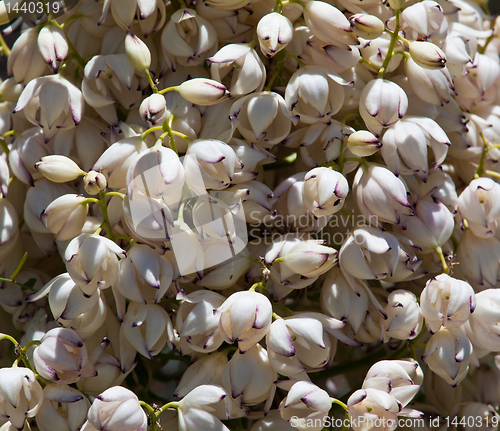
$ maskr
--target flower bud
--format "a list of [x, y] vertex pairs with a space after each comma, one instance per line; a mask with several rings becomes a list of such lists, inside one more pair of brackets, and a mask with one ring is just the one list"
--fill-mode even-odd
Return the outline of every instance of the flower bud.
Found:
[[88, 412], [88, 419], [82, 428], [82, 431], [114, 431], [118, 430], [123, 431], [145, 431], [147, 428], [147, 417], [140, 405], [137, 397], [132, 391], [120, 386], [115, 386], [108, 389], [96, 397]]
[[396, 10], [400, 10], [402, 9], [404, 5], [406, 0], [389, 0], [389, 4], [392, 9]]
[[418, 65], [424, 68], [429, 69], [440, 69], [445, 67], [446, 61], [446, 57], [444, 52], [437, 46], [433, 43], [424, 41], [409, 41], [409, 51], [412, 58]]
[[377, 16], [360, 13], [352, 15], [349, 19], [350, 25], [355, 34], [359, 37], [365, 39], [372, 40], [377, 38], [382, 35], [385, 28], [384, 23]]
[[276, 12], [272, 12], [261, 18], [256, 29], [261, 49], [265, 56], [269, 58], [273, 57], [276, 53], [285, 48], [292, 39], [294, 30], [292, 24], [288, 18], [281, 14]]
[[422, 292], [420, 298], [421, 311], [427, 327], [431, 333], [437, 332], [441, 326], [451, 328], [460, 326], [468, 320], [475, 308], [476, 304], [474, 291], [470, 285], [464, 281], [450, 277], [446, 274], [442, 274], [429, 280]]
[[231, 344], [238, 340], [238, 347], [240, 352], [244, 353], [256, 344], [259, 340], [263, 338], [270, 329], [272, 317], [272, 306], [267, 297], [254, 291], [243, 291], [232, 294], [215, 312], [220, 315], [219, 328], [224, 339]]
[[57, 73], [63, 62], [69, 57], [69, 49], [67, 37], [63, 29], [51, 23], [49, 23], [40, 30], [37, 41], [39, 50], [46, 63], [50, 65], [54, 73]]
[[224, 85], [216, 81], [205, 78], [195, 78], [183, 82], [180, 86], [176, 87], [176, 90], [180, 93], [183, 98], [192, 103], [207, 106], [216, 104], [230, 97], [229, 93]]
[[159, 94], [153, 94], [148, 97], [144, 99], [139, 108], [139, 113], [142, 119], [150, 123], [154, 126], [161, 125], [167, 118], [168, 112], [166, 108], [166, 100], [164, 96]]
[[3, 422], [6, 418], [9, 423], [18, 430], [22, 430], [25, 424], [26, 418], [34, 417], [38, 412], [41, 406], [43, 398], [43, 391], [32, 370], [20, 367], [18, 368], [0, 368], [0, 416]]
[[62, 241], [71, 239], [80, 234], [84, 225], [88, 211], [88, 205], [85, 198], [82, 196], [67, 194], [52, 201], [44, 211], [41, 217], [42, 221], [49, 231], [56, 235], [56, 240]]
[[36, 169], [46, 178], [53, 182], [60, 183], [66, 182], [74, 180], [85, 173], [75, 162], [67, 157], [59, 155], [47, 155], [49, 156], [42, 157], [39, 162], [35, 164]]
[[98, 172], [92, 170], [85, 175], [83, 180], [84, 182], [84, 188], [86, 192], [90, 195], [96, 195], [107, 187], [107, 179], [102, 173]]
[[347, 142], [348, 147], [351, 152], [358, 157], [368, 157], [376, 153], [382, 146], [382, 144], [375, 135], [368, 131], [362, 130], [353, 133], [348, 137]]
[[314, 216], [318, 217], [331, 215], [341, 210], [343, 206], [349, 190], [349, 185], [346, 179], [341, 173], [325, 167], [319, 167], [313, 169], [306, 174], [304, 178], [303, 199], [305, 205]]
[[95, 370], [89, 359], [85, 344], [74, 330], [67, 328], [56, 328], [49, 331], [42, 337], [40, 345], [36, 347], [33, 353], [34, 364], [39, 374], [50, 381], [69, 384], [74, 383], [82, 377], [90, 377], [96, 375]]
[[450, 385], [456, 386], [466, 377], [469, 367], [469, 359], [472, 352], [472, 346], [466, 335], [458, 328], [449, 328], [442, 327], [437, 333], [433, 335], [426, 345], [425, 352], [422, 359], [429, 367], [432, 371], [444, 379]]
[[151, 54], [147, 46], [140, 38], [133, 34], [129, 32], [125, 38], [125, 52], [129, 61], [135, 69], [141, 72], [148, 70], [151, 65]]

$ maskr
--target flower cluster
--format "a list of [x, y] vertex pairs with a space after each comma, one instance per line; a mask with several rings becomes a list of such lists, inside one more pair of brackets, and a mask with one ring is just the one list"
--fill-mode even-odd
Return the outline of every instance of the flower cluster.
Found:
[[[81, 431], [212, 430], [321, 430], [329, 417], [338, 417], [356, 431], [395, 430], [399, 418], [431, 418], [443, 428], [453, 418], [467, 430], [480, 429], [465, 418], [480, 418], [498, 429], [500, 401], [500, 289], [500, 105], [500, 21], [478, 0], [82, 0], [56, 19], [49, 8], [9, 47], [0, 35], [1, 53], [7, 57], [6, 78], [0, 84], [0, 340], [11, 340], [0, 344], [0, 430]], [[2, 23], [10, 17], [0, 8]]]

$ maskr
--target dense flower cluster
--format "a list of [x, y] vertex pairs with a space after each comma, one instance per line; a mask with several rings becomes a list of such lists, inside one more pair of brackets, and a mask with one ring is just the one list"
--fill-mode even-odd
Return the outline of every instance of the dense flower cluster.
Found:
[[357, 431], [395, 430], [399, 418], [428, 419], [439, 429], [461, 424], [465, 430], [499, 429], [500, 380], [500, 218], [500, 20], [489, 15], [486, 4], [471, 0], [83, 0], [57, 19], [48, 10], [38, 26], [23, 31], [10, 49], [1, 38], [2, 51], [8, 58], [7, 78], [0, 85], [0, 341], [0, 373], [0, 430], [81, 431], [212, 430], [320, 430], [336, 417]]

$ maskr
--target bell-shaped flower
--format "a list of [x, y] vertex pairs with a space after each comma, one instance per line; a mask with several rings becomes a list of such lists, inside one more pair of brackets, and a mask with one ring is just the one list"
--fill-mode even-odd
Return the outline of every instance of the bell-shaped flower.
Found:
[[438, 166], [442, 164], [446, 157], [450, 143], [446, 134], [436, 122], [429, 118], [407, 116], [388, 129], [384, 134], [382, 140], [383, 145], [381, 150], [381, 154], [385, 162], [389, 168], [395, 175], [416, 173], [423, 181], [427, 180], [429, 172], [428, 152], [427, 147], [430, 146], [433, 151], [435, 161], [433, 166]]
[[[332, 404], [329, 394], [325, 391], [309, 381], [297, 381], [290, 389], [287, 395], [280, 403], [279, 410], [283, 419], [291, 423], [293, 426], [301, 431], [320, 431], [323, 427], [323, 419], [327, 416]], [[309, 425], [313, 424], [313, 426], [308, 426], [309, 421]]]
[[182, 84], [175, 88], [177, 92], [186, 100], [192, 103], [204, 106], [208, 106], [220, 103], [230, 97], [230, 93], [225, 86], [217, 81], [205, 78], [194, 78], [183, 82]]
[[139, 113], [142, 119], [149, 123], [153, 126], [162, 125], [167, 118], [168, 112], [166, 108], [166, 100], [164, 96], [159, 94], [154, 93], [144, 99], [139, 108]]
[[411, 40], [428, 40], [439, 45], [446, 37], [448, 30], [448, 21], [440, 4], [431, 0], [425, 0], [405, 8], [401, 13], [401, 28]]
[[160, 305], [154, 304], [143, 304], [131, 302], [128, 306], [120, 331], [128, 342], [142, 355], [149, 359], [158, 354], [164, 348], [167, 343], [172, 350], [174, 337], [173, 332], [173, 325], [167, 312]]
[[467, 282], [453, 278], [446, 274], [440, 274], [440, 275], [428, 281], [420, 296], [420, 302], [421, 312], [425, 320], [426, 326], [431, 333], [437, 332], [441, 326], [451, 328], [460, 326], [468, 320], [475, 309], [476, 303], [475, 294], [472, 288]]
[[237, 100], [231, 107], [229, 114], [233, 129], [236, 128], [247, 141], [265, 148], [269, 148], [281, 142], [289, 135], [292, 123], [288, 115], [283, 97], [274, 92], [262, 92], [258, 93], [253, 93]]
[[84, 175], [83, 181], [84, 183], [84, 188], [86, 192], [90, 195], [97, 195], [99, 192], [104, 190], [107, 186], [107, 179], [102, 173], [94, 171], [90, 171]]
[[[407, 197], [407, 192], [404, 183], [385, 167], [373, 164], [369, 164], [368, 169], [361, 167], [358, 170], [354, 179], [353, 188], [356, 193], [357, 202], [362, 214], [369, 219], [370, 224], [378, 225], [382, 222], [397, 224], [401, 223], [402, 215], [412, 215], [413, 211]], [[370, 220], [375, 218], [375, 224]]]
[[114, 105], [117, 102], [126, 109], [130, 109], [133, 106], [139, 105], [142, 99], [142, 94], [138, 87], [138, 79], [135, 75], [135, 70], [133, 65], [129, 61], [126, 54], [111, 54], [107, 55], [97, 55], [91, 58], [84, 67], [84, 78], [82, 84], [82, 91], [85, 102], [96, 110], [103, 119], [110, 123], [115, 125], [119, 123]]
[[360, 114], [365, 122], [369, 130], [373, 132], [375, 135], [380, 136], [384, 127], [388, 127], [398, 122], [406, 114], [408, 107], [408, 97], [402, 88], [392, 81], [381, 79], [372, 79], [363, 89], [360, 97], [359, 108]]
[[343, 78], [325, 68], [317, 66], [304, 66], [295, 72], [290, 79], [286, 87], [285, 96], [286, 107], [297, 123], [299, 120], [307, 124], [312, 124], [322, 119], [328, 119], [342, 108], [345, 96], [343, 86], [349, 84]]
[[316, 0], [304, 3], [304, 18], [307, 25], [310, 28], [314, 35], [325, 42], [332, 44], [357, 45], [359, 42], [356, 35], [353, 31], [348, 20], [340, 10], [328, 3]]
[[[366, 389], [360, 389], [354, 392], [349, 398], [347, 402], [350, 423], [354, 431], [369, 431], [377, 429], [383, 431], [391, 431], [397, 428], [398, 424], [397, 415], [402, 409], [402, 404], [392, 395], [382, 390], [374, 388], [368, 388]], [[382, 424], [377, 426], [373, 424]]]
[[[425, 352], [422, 359], [429, 367], [433, 372], [441, 377], [449, 384], [456, 387], [466, 376], [469, 368], [469, 361], [472, 351], [472, 347], [471, 343], [465, 334], [458, 328], [451, 328], [441, 327], [438, 332], [433, 335], [426, 345]], [[475, 301], [479, 302], [477, 296]]]
[[409, 41], [409, 52], [412, 59], [421, 67], [433, 70], [438, 69], [442, 69], [446, 64], [446, 57], [444, 52], [434, 43], [425, 41]]
[[213, 385], [202, 385], [197, 387], [190, 392], [180, 401], [177, 409], [178, 413], [178, 422], [179, 431], [193, 431], [209, 429], [220, 431], [230, 431], [218, 418], [229, 419], [229, 404], [226, 392], [221, 387]]
[[128, 256], [120, 261], [120, 265], [116, 281], [113, 288], [118, 290], [127, 299], [140, 303], [158, 303], [165, 295], [172, 282], [173, 276], [173, 269], [171, 263], [166, 257], [159, 254], [146, 245], [139, 244], [134, 246], [128, 251]]
[[294, 30], [291, 21], [285, 16], [276, 12], [272, 12], [262, 17], [259, 22], [256, 28], [257, 34], [259, 41], [260, 47], [263, 53], [267, 58], [271, 58], [278, 52], [285, 48], [292, 39]]
[[334, 267], [328, 273], [323, 283], [321, 290], [320, 302], [322, 311], [326, 314], [338, 320], [347, 322], [355, 335], [357, 333], [368, 312], [370, 300], [371, 292], [365, 284], [361, 280], [348, 275], [347, 278], [341, 267]]
[[423, 319], [416, 296], [411, 292], [403, 289], [399, 289], [390, 293], [387, 299], [388, 302], [385, 309], [388, 318], [384, 322], [385, 331], [384, 336], [384, 341], [387, 342], [390, 338], [394, 338], [402, 340], [414, 339], [421, 331], [423, 324]]
[[39, 51], [46, 63], [50, 65], [54, 73], [57, 73], [63, 63], [69, 57], [69, 50], [67, 37], [63, 29], [50, 22], [39, 31], [37, 42]]
[[222, 351], [223, 352], [217, 352], [203, 356], [187, 368], [183, 374], [177, 387], [173, 395], [178, 398], [182, 398], [197, 387], [201, 385], [215, 385], [222, 386], [222, 375], [225, 368], [228, 363], [227, 353]]
[[308, 172], [304, 178], [303, 199], [304, 203], [312, 214], [317, 217], [331, 215], [341, 210], [343, 206], [349, 190], [349, 185], [345, 177], [340, 173], [331, 169], [323, 167], [318, 167]]
[[407, 217], [403, 224], [405, 229], [400, 232], [412, 241], [415, 245], [419, 246], [424, 253], [442, 246], [451, 238], [455, 224], [454, 219], [452, 214], [444, 204], [435, 203], [424, 200], [419, 200], [415, 207], [415, 216], [411, 217]]
[[330, 317], [324, 316], [321, 320], [317, 318], [321, 313], [303, 313], [295, 316], [274, 320], [266, 337], [266, 344], [271, 365], [279, 374], [287, 376], [295, 376], [300, 375], [304, 376], [304, 372], [318, 371], [327, 367], [333, 359], [337, 348], [337, 339], [333, 334], [339, 334], [345, 323]]
[[81, 233], [88, 213], [88, 204], [85, 197], [71, 194], [67, 194], [59, 197], [50, 203], [44, 211], [41, 217], [43, 224], [47, 227], [49, 231], [56, 235], [56, 240], [64, 241], [72, 239]]
[[34, 79], [39, 77], [48, 71], [46, 63], [38, 47], [38, 42], [39, 28], [32, 27], [23, 32], [15, 41], [12, 47], [11, 54], [8, 58], [7, 67], [8, 76], [13, 76], [16, 82], [26, 85]]
[[496, 288], [482, 291], [476, 294], [476, 306], [475, 311], [470, 317], [469, 321], [471, 330], [479, 347], [488, 351], [500, 352], [500, 331], [498, 328], [498, 324], [500, 313], [500, 295]]
[[0, 368], [0, 417], [7, 420], [6, 424], [10, 424], [19, 431], [23, 430], [27, 418], [35, 417], [41, 407], [43, 399], [43, 390], [35, 377], [33, 371], [27, 368], [15, 367], [17, 368]]
[[259, 93], [263, 89], [266, 78], [266, 70], [255, 49], [248, 44], [228, 44], [220, 49], [215, 55], [208, 59], [212, 79], [222, 83], [227, 87], [232, 96], [242, 96], [250, 93], [254, 91]]
[[36, 416], [37, 425], [40, 431], [62, 431], [64, 430], [75, 431], [81, 428], [87, 418], [87, 414], [90, 404], [87, 398], [79, 391], [65, 384], [57, 383], [50, 383], [44, 389], [44, 399], [40, 409]]
[[198, 15], [194, 9], [182, 8], [173, 13], [169, 21], [164, 28], [161, 37], [161, 46], [166, 57], [174, 57], [176, 61], [185, 66], [194, 66], [201, 63], [210, 55], [214, 53], [217, 48], [217, 35], [216, 31], [210, 22]]
[[67, 80], [59, 75], [51, 75], [37, 78], [30, 81], [23, 91], [14, 110], [16, 112], [23, 111], [27, 119], [34, 125], [42, 127], [45, 140], [47, 142], [54, 137], [59, 130], [72, 128], [79, 124], [82, 118], [85, 103], [81, 91], [75, 86]]
[[198, 290], [187, 295], [185, 300], [180, 306], [176, 315], [175, 326], [180, 338], [179, 347], [180, 351], [184, 354], [192, 350], [198, 352], [206, 353], [214, 351], [222, 344], [224, 340], [219, 329], [220, 315], [212, 312], [222, 306], [226, 298], [215, 292], [204, 290]]
[[272, 307], [270, 301], [265, 295], [252, 291], [244, 291], [234, 293], [216, 310], [216, 314], [220, 316], [219, 325], [219, 329], [225, 341], [231, 344], [237, 340], [239, 351], [244, 353], [256, 344], [259, 340], [263, 338], [270, 329], [272, 317]]
[[476, 236], [482, 238], [486, 238], [494, 236], [496, 231], [498, 222], [500, 219], [500, 185], [489, 178], [478, 178], [471, 181], [460, 195], [458, 201], [458, 211], [467, 222], [472, 233]]
[[189, 147], [184, 160], [184, 168], [186, 177], [186, 181], [190, 188], [199, 196], [205, 195], [207, 189], [222, 190], [229, 186], [234, 174], [236, 167], [241, 166], [241, 164], [233, 150], [230, 146], [221, 141], [210, 139], [212, 140], [195, 140]]
[[420, 366], [416, 360], [410, 359], [406, 360], [386, 360], [380, 361], [373, 365], [368, 371], [362, 386], [363, 389], [372, 388], [386, 391], [396, 398], [401, 404], [403, 408], [407, 405], [418, 392], [423, 381], [424, 375]]
[[68, 328], [56, 328], [47, 332], [41, 339], [41, 344], [36, 347], [33, 353], [34, 366], [40, 375], [50, 381], [55, 382], [69, 384], [74, 383], [82, 377], [88, 377], [96, 375], [96, 371], [89, 359], [86, 346], [76, 332]]
[[108, 389], [96, 397], [88, 412], [88, 418], [81, 430], [84, 431], [114, 431], [118, 430], [125, 431], [145, 431], [147, 428], [147, 417], [139, 403], [139, 400], [133, 392], [121, 386], [115, 386]]
[[146, 144], [141, 140], [140, 136], [122, 139], [116, 142], [104, 151], [92, 168], [94, 171], [103, 173], [108, 179], [108, 187], [113, 188], [123, 188], [127, 187], [126, 177], [128, 169], [137, 157], [137, 155], [147, 149]]
[[442, 48], [446, 56], [447, 61], [446, 66], [453, 77], [465, 75], [465, 65], [471, 64], [472, 60], [468, 51], [466, 43], [463, 38], [457, 35], [448, 34]]
[[438, 106], [442, 106], [450, 101], [452, 92], [455, 88], [450, 73], [446, 68], [433, 70], [424, 68], [418, 65], [412, 58], [405, 59], [405, 70], [410, 86], [417, 97], [423, 101]]
[[116, 281], [119, 271], [119, 257], [123, 259], [128, 254], [123, 250], [114, 242], [105, 237], [94, 234], [82, 234], [72, 240], [68, 245], [64, 254], [66, 265], [68, 272], [72, 278], [81, 288], [84, 293], [90, 295], [95, 292], [98, 287], [102, 289], [110, 286]]
[[348, 273], [357, 278], [366, 279], [381, 279], [394, 275], [397, 266], [400, 259], [401, 250], [397, 238], [388, 232], [382, 231], [373, 227], [365, 226], [354, 230], [349, 236], [342, 246], [339, 253], [339, 265], [343, 271]]
[[268, 352], [261, 345], [257, 344], [244, 353], [237, 351], [225, 367], [223, 371], [222, 378], [223, 386], [226, 390], [236, 402], [238, 406], [248, 406], [255, 405], [267, 400], [266, 404], [264, 408], [264, 414], [268, 411], [274, 398], [276, 387], [274, 383], [277, 378], [277, 374], [271, 365], [268, 356]]
[[30, 302], [37, 301], [49, 293], [49, 304], [51, 312], [55, 319], [61, 323], [64, 321], [69, 321], [92, 309], [97, 304], [99, 297], [99, 293], [96, 285], [92, 289], [84, 290], [78, 285], [75, 282], [68, 273], [64, 273], [55, 277], [51, 280], [41, 289], [36, 293], [27, 297], [25, 301]]

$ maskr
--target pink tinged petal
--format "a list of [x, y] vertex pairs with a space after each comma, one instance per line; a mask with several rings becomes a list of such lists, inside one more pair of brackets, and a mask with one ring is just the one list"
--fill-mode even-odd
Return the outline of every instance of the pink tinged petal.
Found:
[[55, 123], [68, 107], [70, 102], [68, 89], [58, 81], [49, 81], [48, 82], [44, 82], [40, 89], [39, 99], [41, 114], [46, 119], [49, 129], [53, 127]]
[[278, 112], [279, 103], [277, 98], [264, 93], [263, 95], [257, 96], [250, 99], [247, 108], [247, 115], [256, 139], [260, 139], [263, 133], [273, 122]]
[[134, 252], [134, 248], [130, 249], [129, 256], [133, 264], [134, 268], [138, 275], [150, 286], [156, 288], [160, 288], [160, 266], [156, 252], [148, 247], [143, 249], [142, 247]]
[[356, 391], [348, 398], [347, 404], [349, 407], [360, 403], [365, 399], [366, 399], [368, 395], [366, 391], [367, 390], [360, 389]]
[[329, 89], [327, 80], [323, 75], [317, 74], [311, 74], [300, 77], [305, 81], [303, 85], [299, 85], [299, 96], [302, 97], [304, 102], [313, 106], [317, 110], [319, 115], [325, 115], [326, 106], [328, 101]]
[[40, 85], [40, 80], [34, 79], [28, 83], [19, 97], [17, 104], [13, 112], [18, 112], [25, 108], [32, 99], [36, 91]]
[[206, 60], [212, 63], [227, 63], [235, 61], [240, 58], [248, 54], [251, 50], [249, 46], [245, 44], [228, 44], [222, 48], [212, 57]]
[[21, 369], [2, 368], [0, 371], [0, 377], [2, 384], [0, 391], [1, 394], [15, 409], [18, 405], [20, 400], [19, 396], [23, 388], [23, 383], [22, 381], [23, 377], [20, 371]]
[[282, 319], [278, 319], [272, 323], [271, 327], [266, 339], [267, 347], [272, 351], [282, 356], [291, 357], [295, 355], [295, 348], [291, 337], [286, 325], [285, 321]]
[[135, 73], [135, 69], [128, 60], [126, 54], [114, 54], [105, 56], [105, 61], [116, 76], [128, 89], [131, 89], [132, 81]]
[[192, 309], [184, 320], [179, 336], [182, 337], [191, 336], [200, 334], [201, 330], [208, 332], [218, 327], [218, 318], [213, 315], [213, 306], [207, 301], [203, 301], [199, 303]]
[[218, 386], [210, 385], [201, 385], [192, 390], [192, 391], [181, 400], [181, 409], [185, 406], [196, 405], [201, 405], [199, 406], [214, 404], [224, 399], [227, 395], [223, 388]]
[[83, 399], [84, 398], [83, 394], [79, 391], [69, 386], [62, 384], [48, 384], [44, 389], [44, 395], [47, 399], [61, 403], [74, 403]]
[[40, 359], [53, 369], [57, 373], [61, 371], [80, 371], [80, 364], [75, 362], [75, 358], [69, 353], [67, 347], [59, 340], [53, 337], [50, 337], [44, 340], [42, 347], [37, 347], [37, 353]]
[[323, 330], [323, 326], [320, 321], [312, 318], [299, 318], [290, 318], [285, 320], [286, 325], [293, 330], [298, 337], [296, 342], [302, 344], [299, 337], [303, 338], [306, 342], [311, 342], [322, 348], [326, 348], [323, 337], [324, 332]]

